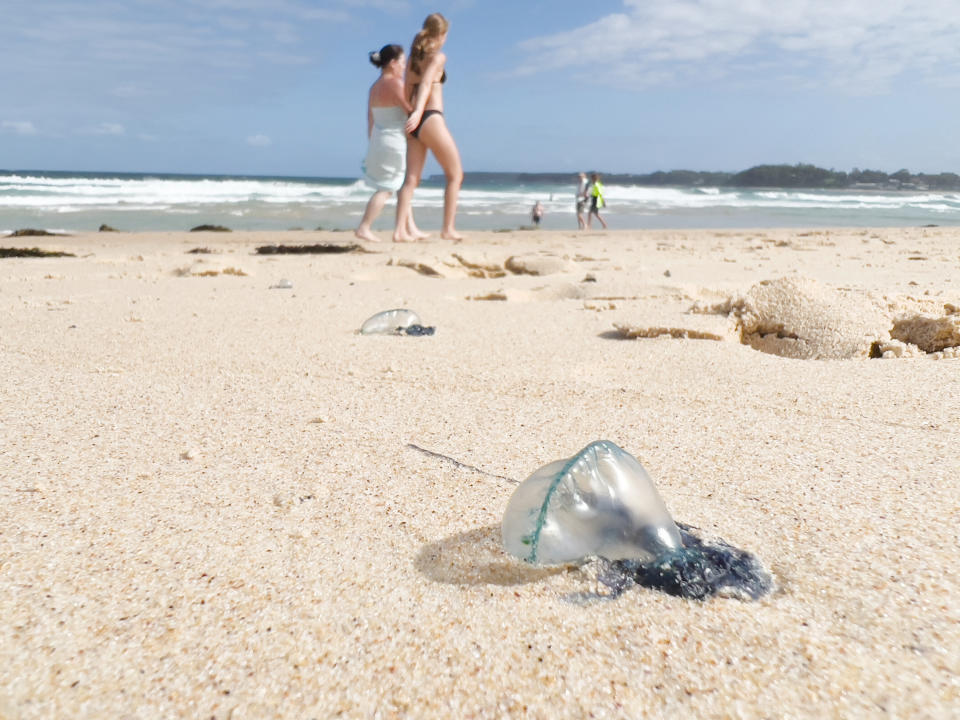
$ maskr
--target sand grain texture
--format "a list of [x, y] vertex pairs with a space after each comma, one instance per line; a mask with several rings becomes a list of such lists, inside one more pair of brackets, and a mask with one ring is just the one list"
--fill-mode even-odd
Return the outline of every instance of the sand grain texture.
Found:
[[[256, 246], [343, 242], [340, 233], [212, 233], [202, 241], [216, 252], [198, 264], [190, 233], [92, 234], [49, 240], [78, 257], [0, 259], [0, 663], [0, 718], [192, 717], [631, 718], [642, 717], [954, 717], [960, 702], [960, 587], [956, 568], [960, 515], [960, 364], [951, 345], [960, 298], [960, 231], [935, 228], [894, 230], [556, 233], [476, 233], [454, 248], [437, 240], [409, 249], [369, 246], [370, 253], [256, 256]], [[777, 579], [778, 592], [754, 604], [722, 599], [696, 603], [637, 588], [604, 600], [591, 567], [532, 568], [509, 558], [499, 544], [499, 522], [516, 480], [596, 439], [611, 439], [643, 462], [675, 518], [758, 554]], [[720, 327], [721, 340], [623, 338], [613, 325], [683, 329], [692, 309], [747, 295], [759, 282], [785, 279], [820, 298], [819, 314], [889, 332], [898, 318], [925, 314], [929, 330], [910, 329], [900, 358], [810, 359], [759, 352], [725, 329], [726, 315], [698, 316], [689, 329]], [[438, 331], [432, 338], [359, 336], [359, 325], [376, 311], [409, 306]], [[456, 260], [456, 272], [436, 278], [390, 260], [391, 253]], [[509, 257], [559, 257], [550, 276], [499, 272]], [[849, 310], [836, 296], [868, 298], [870, 310]], [[776, 302], [789, 315], [803, 299], [786, 291]], [[944, 260], [905, 263], [906, 253]], [[293, 289], [269, 289], [288, 278]]]

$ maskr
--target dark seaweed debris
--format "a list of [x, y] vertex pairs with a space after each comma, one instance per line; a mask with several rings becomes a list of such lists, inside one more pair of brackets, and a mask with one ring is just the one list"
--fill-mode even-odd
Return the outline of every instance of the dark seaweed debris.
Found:
[[770, 592], [773, 587], [772, 579], [755, 556], [748, 552], [736, 548], [721, 540], [706, 542], [689, 531], [693, 528], [678, 524], [684, 548], [650, 563], [627, 560], [607, 561], [598, 579], [618, 596], [633, 583], [683, 598], [701, 600], [717, 595], [755, 600]]
[[361, 250], [360, 246], [356, 244], [340, 245], [342, 244], [315, 244], [311, 245], [270, 245], [260, 246], [256, 248], [256, 253], [269, 255], [276, 254], [338, 254], [351, 252]]
[[22, 229], [18, 229], [9, 234], [8, 237], [42, 237], [65, 236], [63, 233], [55, 233], [42, 229], [24, 228]]
[[190, 232], [233, 232], [230, 228], [221, 225], [203, 224], [190, 229]]
[[42, 250], [38, 248], [12, 248], [0, 247], [0, 258], [21, 257], [76, 257], [73, 253], [58, 251], [52, 251]]

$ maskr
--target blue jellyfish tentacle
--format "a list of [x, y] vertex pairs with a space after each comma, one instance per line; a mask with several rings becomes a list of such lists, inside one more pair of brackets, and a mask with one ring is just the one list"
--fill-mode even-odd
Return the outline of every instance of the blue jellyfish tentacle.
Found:
[[526, 560], [534, 565], [538, 562], [537, 557], [540, 534], [546, 519], [546, 515], [553, 495], [563, 479], [566, 477], [572, 467], [587, 451], [592, 449], [597, 443], [595, 442], [589, 445], [571, 458], [557, 474], [544, 496], [544, 500], [540, 508], [534, 530], [531, 534], [531, 553]]

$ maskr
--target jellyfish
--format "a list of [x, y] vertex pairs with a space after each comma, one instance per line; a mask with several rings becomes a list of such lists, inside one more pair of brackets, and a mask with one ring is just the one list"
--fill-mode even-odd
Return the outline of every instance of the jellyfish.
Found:
[[367, 319], [360, 328], [360, 333], [365, 335], [376, 334], [404, 334], [417, 336], [430, 335], [434, 334], [435, 328], [422, 326], [419, 315], [415, 312], [407, 309], [393, 309], [378, 313]]
[[501, 525], [504, 548], [512, 555], [536, 566], [583, 562], [596, 557], [605, 563], [599, 579], [618, 593], [634, 582], [686, 598], [701, 599], [718, 594], [756, 599], [770, 591], [773, 580], [753, 555], [720, 541], [711, 543], [696, 537], [689, 526], [677, 526], [647, 472], [634, 457], [610, 441], [593, 442], [571, 458], [555, 461], [537, 470], [520, 485], [509, 500]]

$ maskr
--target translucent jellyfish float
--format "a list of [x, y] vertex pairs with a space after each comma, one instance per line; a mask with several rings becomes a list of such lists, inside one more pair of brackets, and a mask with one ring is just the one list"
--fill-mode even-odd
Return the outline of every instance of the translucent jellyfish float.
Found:
[[648, 474], [635, 458], [610, 441], [595, 441], [571, 458], [556, 461], [537, 470], [518, 487], [508, 503], [502, 523], [503, 546], [509, 553], [535, 566], [574, 563], [596, 557], [605, 562], [599, 579], [617, 595], [634, 583], [686, 598], [699, 599], [717, 595], [756, 599], [770, 591], [774, 583], [755, 556], [720, 541], [707, 543], [674, 522]]
[[365, 335], [378, 334], [406, 335], [421, 336], [434, 334], [436, 328], [423, 326], [420, 317], [416, 312], [406, 309], [393, 309], [378, 313], [367, 319], [361, 327], [360, 333]]

